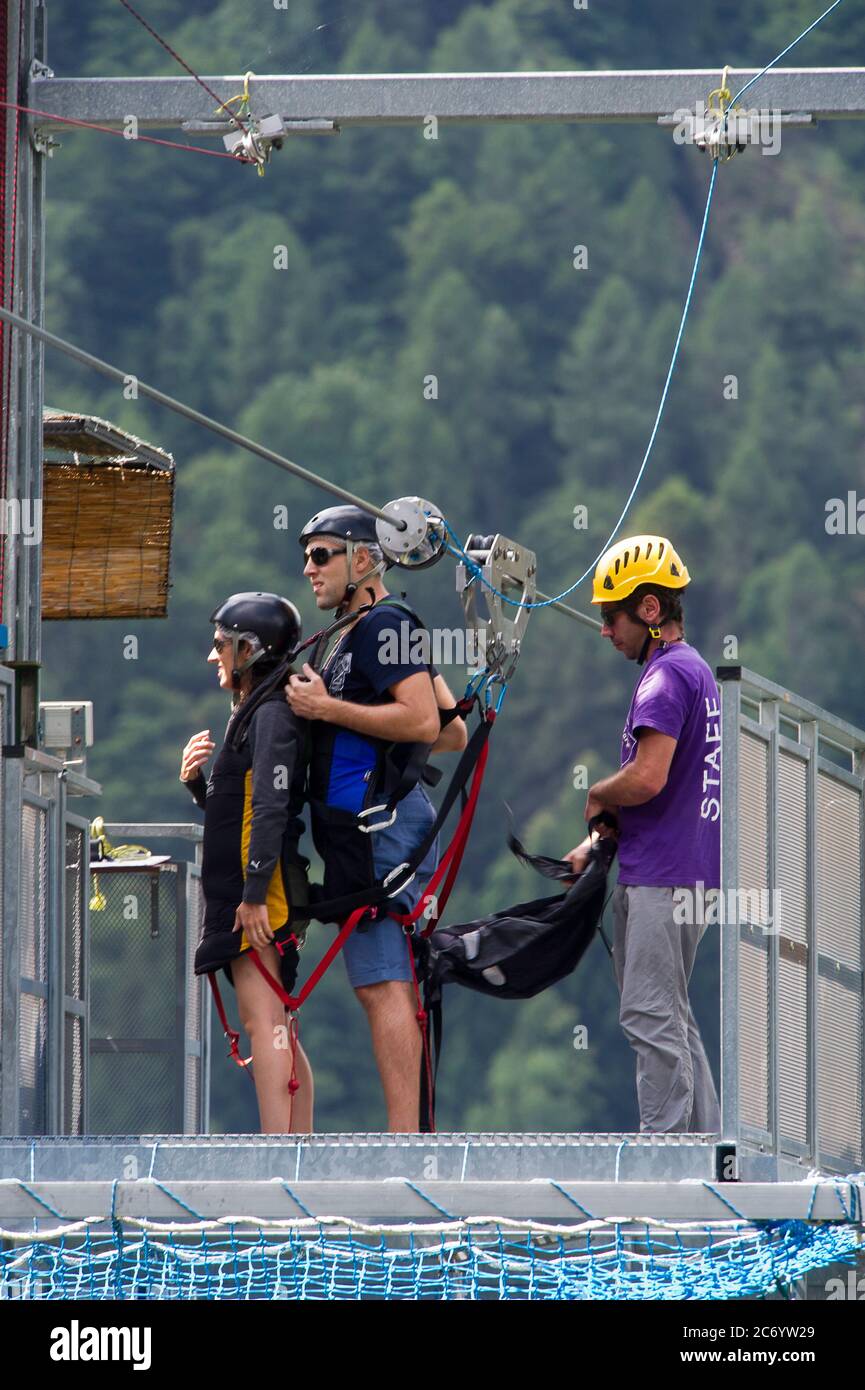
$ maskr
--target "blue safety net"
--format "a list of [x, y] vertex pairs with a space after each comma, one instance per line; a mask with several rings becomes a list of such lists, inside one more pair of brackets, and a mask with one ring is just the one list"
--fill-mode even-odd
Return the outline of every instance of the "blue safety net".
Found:
[[675, 1228], [656, 1223], [513, 1231], [496, 1224], [452, 1223], [431, 1229], [419, 1226], [370, 1231], [309, 1222], [279, 1233], [254, 1232], [242, 1224], [206, 1223], [208, 1228], [147, 1230], [148, 1222], [102, 1222], [71, 1234], [7, 1238], [0, 1250], [0, 1299], [184, 1299], [439, 1300], [728, 1299], [789, 1293], [793, 1283], [819, 1267], [855, 1260], [861, 1232], [856, 1224], [789, 1221], [756, 1224], [733, 1222]]

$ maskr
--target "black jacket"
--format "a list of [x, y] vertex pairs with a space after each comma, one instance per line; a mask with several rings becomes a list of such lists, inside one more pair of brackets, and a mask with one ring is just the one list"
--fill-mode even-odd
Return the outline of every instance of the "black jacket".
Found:
[[247, 715], [241, 706], [229, 722], [224, 745], [216, 757], [209, 780], [200, 774], [186, 785], [205, 814], [201, 884], [205, 901], [204, 929], [196, 956], [196, 973], [204, 973], [226, 963], [246, 948], [246, 937], [232, 931], [239, 902], [267, 903], [270, 926], [275, 935], [296, 933], [306, 925], [306, 862], [297, 849], [304, 826], [300, 816], [304, 794], [306, 725], [292, 713], [281, 688], [267, 696]]

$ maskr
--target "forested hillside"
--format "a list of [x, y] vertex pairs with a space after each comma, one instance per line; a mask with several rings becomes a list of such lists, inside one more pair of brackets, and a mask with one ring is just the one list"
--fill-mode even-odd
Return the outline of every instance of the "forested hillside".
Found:
[[[654, 127], [513, 124], [471, 128], [440, 125], [434, 141], [419, 126], [290, 140], [261, 179], [250, 168], [88, 132], [68, 132], [48, 168], [48, 328], [377, 502], [417, 490], [441, 504], [458, 532], [504, 530], [537, 550], [541, 588], [557, 593], [587, 568], [620, 513], [648, 441], [690, 273], [711, 168], [701, 155]], [[691, 568], [687, 636], [714, 665], [732, 634], [745, 664], [863, 725], [864, 537], [826, 533], [826, 500], [865, 490], [862, 424], [865, 380], [865, 130], [852, 122], [786, 133], [777, 157], [750, 151], [721, 168], [701, 275], [662, 431], [626, 528], [669, 533]], [[294, 536], [326, 496], [49, 352], [46, 401], [106, 416], [174, 452], [178, 486], [169, 619], [46, 626], [44, 698], [93, 698], [97, 741], [89, 765], [106, 790], [101, 810], [109, 820], [187, 819], [194, 807], [177, 780], [179, 751], [193, 730], [222, 730], [228, 710], [207, 666], [210, 610], [228, 593], [253, 586], [285, 592], [314, 623]], [[815, 16], [814, 0], [687, 1], [591, 0], [579, 11], [567, 0], [320, 0], [278, 10], [267, 0], [139, 0], [144, 13], [202, 74], [699, 67], [764, 64]], [[551, 611], [532, 616], [520, 666], [496, 731], [484, 801], [452, 911], [460, 919], [533, 895], [536, 885], [504, 850], [506, 797], [532, 849], [561, 855], [580, 839], [584, 797], [573, 785], [577, 763], [596, 776], [613, 768], [635, 670], [588, 630]], [[619, 1032], [611, 965], [598, 942], [577, 976], [525, 1005], [449, 996], [440, 1099], [440, 1128], [632, 1129], [637, 1124], [631, 1055]], [[306, 1008], [302, 1034], [317, 1073], [319, 1128], [377, 1129], [383, 1113], [364, 1021], [339, 964]], [[49, 0], [49, 59], [58, 75], [174, 74], [172, 61], [114, 0]], [[865, 34], [862, 7], [842, 7], [789, 60], [800, 66], [861, 64]], [[407, 590], [430, 624], [460, 626], [451, 562], [414, 576]], [[217, 1128], [253, 1128], [252, 1093], [216, 1046], [213, 1068]], [[717, 1046], [717, 940], [704, 942], [694, 993], [709, 1044]], [[317, 958], [330, 936], [314, 928], [307, 956]], [[139, 635], [138, 661], [123, 658], [126, 633]], [[294, 518], [289, 532], [273, 526], [279, 504]], [[576, 1025], [588, 1025], [588, 1048], [574, 1050]], [[424, 377], [437, 376], [437, 399], [424, 398]], [[578, 505], [588, 507], [588, 529], [573, 527]], [[588, 585], [571, 602], [587, 607]]]

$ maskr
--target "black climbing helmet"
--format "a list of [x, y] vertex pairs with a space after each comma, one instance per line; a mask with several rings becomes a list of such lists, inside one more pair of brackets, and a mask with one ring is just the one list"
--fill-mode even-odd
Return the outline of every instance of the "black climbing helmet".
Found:
[[299, 536], [299, 543], [305, 546], [310, 538], [320, 535], [331, 536], [353, 542], [355, 544], [370, 543], [379, 544], [375, 517], [355, 505], [345, 504], [326, 508], [314, 514], [306, 524]]
[[300, 544], [305, 547], [314, 536], [331, 536], [345, 541], [346, 551], [347, 573], [351, 576], [354, 547], [365, 545], [374, 545], [378, 547], [381, 557], [378, 561], [374, 561], [370, 569], [356, 580], [348, 582], [337, 609], [338, 615], [345, 612], [359, 586], [376, 576], [381, 577], [394, 561], [383, 552], [377, 533], [375, 517], [355, 505], [345, 504], [325, 509], [310, 518], [299, 537]]
[[[235, 688], [239, 685], [240, 676], [255, 663], [261, 671], [271, 670], [287, 659], [300, 642], [302, 634], [302, 621], [298, 609], [289, 600], [276, 594], [257, 591], [250, 591], [232, 595], [214, 610], [209, 620], [232, 637], [232, 675]], [[237, 657], [239, 642], [255, 638], [253, 645], [257, 647], [243, 665], [239, 665]]]

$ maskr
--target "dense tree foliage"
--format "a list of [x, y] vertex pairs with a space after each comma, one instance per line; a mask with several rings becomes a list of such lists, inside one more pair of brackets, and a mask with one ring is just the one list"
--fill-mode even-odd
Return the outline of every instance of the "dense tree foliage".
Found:
[[[419, 128], [345, 131], [339, 138], [292, 140], [266, 172], [81, 131], [68, 133], [48, 170], [48, 327], [375, 501], [418, 490], [440, 502], [459, 531], [502, 529], [536, 548], [544, 590], [563, 589], [589, 566], [621, 510], [648, 441], [689, 276], [710, 169], [700, 155], [647, 126], [440, 126], [434, 141]], [[701, 278], [658, 445], [626, 526], [670, 533], [692, 567], [688, 636], [714, 664], [733, 634], [743, 662], [861, 725], [865, 595], [861, 536], [826, 534], [826, 499], [863, 489], [862, 386], [865, 375], [865, 223], [859, 185], [865, 138], [853, 123], [786, 135], [777, 158], [750, 151], [721, 170]], [[178, 486], [169, 620], [49, 625], [45, 642], [45, 698], [94, 698], [97, 741], [91, 760], [107, 819], [188, 819], [193, 807], [177, 780], [179, 749], [195, 729], [221, 731], [227, 711], [206, 666], [209, 612], [223, 595], [250, 586], [287, 592], [313, 622], [294, 534], [326, 496], [50, 354], [46, 399], [106, 416], [174, 451]], [[257, 0], [140, 0], [147, 15], [201, 73], [708, 67], [765, 63], [815, 15], [813, 0], [768, 0], [695, 6], [683, 0], [591, 0], [583, 10], [561, 0], [295, 0], [284, 10]], [[561, 854], [581, 837], [583, 802], [572, 769], [610, 770], [635, 672], [586, 630], [551, 612], [535, 615], [496, 736], [486, 797], [453, 908], [461, 918], [525, 897], [526, 876], [504, 851], [505, 796], [534, 848]], [[599, 942], [577, 975], [530, 1005], [449, 997], [439, 1117], [442, 1128], [628, 1129], [636, 1123], [632, 1060], [617, 1026], [615, 982]], [[364, 1022], [338, 965], [307, 1007], [302, 1031], [317, 1074], [320, 1128], [379, 1128], [383, 1113]], [[173, 74], [172, 62], [114, 1], [50, 0], [50, 60], [59, 75]], [[843, 8], [787, 61], [803, 64], [861, 62], [865, 18]], [[410, 596], [433, 624], [460, 625], [450, 566], [444, 564], [413, 579]], [[215, 1049], [215, 1124], [228, 1130], [254, 1125], [250, 1093]], [[704, 942], [693, 989], [710, 1046], [717, 1051], [717, 939]], [[134, 630], [141, 640], [137, 662], [124, 660], [122, 637]], [[294, 520], [288, 533], [273, 526], [280, 503]], [[307, 956], [316, 957], [329, 936], [313, 930]], [[588, 529], [573, 528], [576, 505], [588, 506]], [[425, 399], [423, 380], [436, 375], [437, 399]], [[579, 1024], [588, 1027], [588, 1047], [573, 1046]]]

